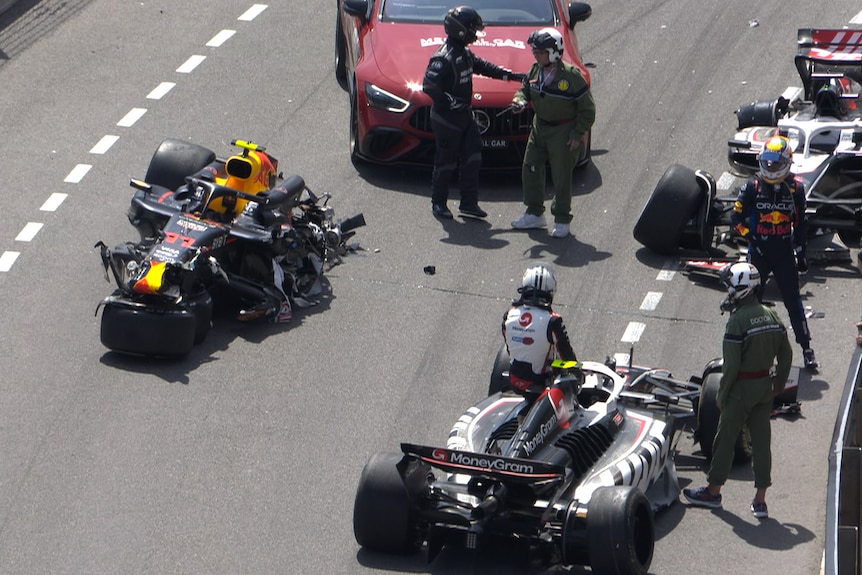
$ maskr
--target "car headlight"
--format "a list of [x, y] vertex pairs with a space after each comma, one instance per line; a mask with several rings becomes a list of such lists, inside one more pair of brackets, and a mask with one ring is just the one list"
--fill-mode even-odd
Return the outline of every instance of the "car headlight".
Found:
[[390, 93], [370, 83], [366, 83], [366, 98], [369, 106], [391, 112], [402, 113], [407, 110], [410, 105], [409, 102]]

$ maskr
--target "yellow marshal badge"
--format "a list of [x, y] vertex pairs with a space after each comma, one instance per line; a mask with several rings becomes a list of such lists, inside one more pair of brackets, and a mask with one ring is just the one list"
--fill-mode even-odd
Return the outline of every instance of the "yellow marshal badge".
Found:
[[561, 91], [565, 91], [568, 89], [569, 85], [568, 81], [564, 79], [559, 81], [558, 86], [559, 90]]

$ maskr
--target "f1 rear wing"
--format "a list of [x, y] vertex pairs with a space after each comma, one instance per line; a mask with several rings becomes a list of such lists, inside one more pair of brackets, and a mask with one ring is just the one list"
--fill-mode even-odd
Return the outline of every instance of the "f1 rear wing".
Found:
[[[842, 77], [844, 69], [851, 65], [858, 70], [862, 60], [862, 30], [840, 29], [824, 29], [802, 28], [797, 31], [797, 52], [795, 63], [804, 87], [806, 100], [812, 100], [820, 85], [815, 80], [824, 76]], [[862, 78], [856, 77], [856, 81], [862, 84]]]
[[401, 448], [404, 454], [418, 458], [436, 468], [453, 473], [489, 477], [503, 481], [529, 483], [560, 480], [565, 476], [565, 468], [561, 466], [527, 459], [501, 457], [495, 455], [402, 443]]
[[797, 57], [804, 57], [809, 59], [827, 62], [862, 62], [862, 30], [838, 29], [815, 29], [806, 28], [798, 30], [798, 50]]

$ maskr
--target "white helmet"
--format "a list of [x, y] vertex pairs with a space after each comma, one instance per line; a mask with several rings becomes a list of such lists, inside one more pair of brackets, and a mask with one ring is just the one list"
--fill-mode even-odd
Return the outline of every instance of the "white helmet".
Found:
[[[760, 285], [760, 273], [754, 265], [746, 262], [737, 262], [739, 263], [729, 264], [720, 270], [720, 276], [721, 280], [728, 288], [728, 295], [725, 303], [732, 306], [742, 299], [756, 292]], [[724, 303], [721, 308], [724, 309]]]
[[554, 28], [549, 28], [540, 29], [532, 32], [528, 38], [527, 42], [533, 49], [540, 50], [548, 50], [549, 56], [549, 60], [552, 64], [561, 58], [564, 49], [563, 38], [559, 31]]
[[546, 300], [550, 303], [552, 301], [556, 285], [556, 281], [552, 269], [544, 263], [536, 263], [527, 268], [523, 276], [521, 284], [518, 290], [524, 296], [531, 296], [540, 299]]

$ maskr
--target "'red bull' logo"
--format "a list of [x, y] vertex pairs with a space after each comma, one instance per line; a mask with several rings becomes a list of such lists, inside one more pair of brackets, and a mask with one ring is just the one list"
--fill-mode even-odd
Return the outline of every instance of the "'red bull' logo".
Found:
[[759, 223], [768, 223], [773, 225], [777, 225], [790, 222], [790, 217], [788, 214], [778, 211], [771, 211], [771, 212], [760, 214], [759, 219]]
[[763, 213], [760, 212], [755, 234], [767, 236], [788, 236], [792, 234], [791, 215], [786, 212], [775, 210]]

